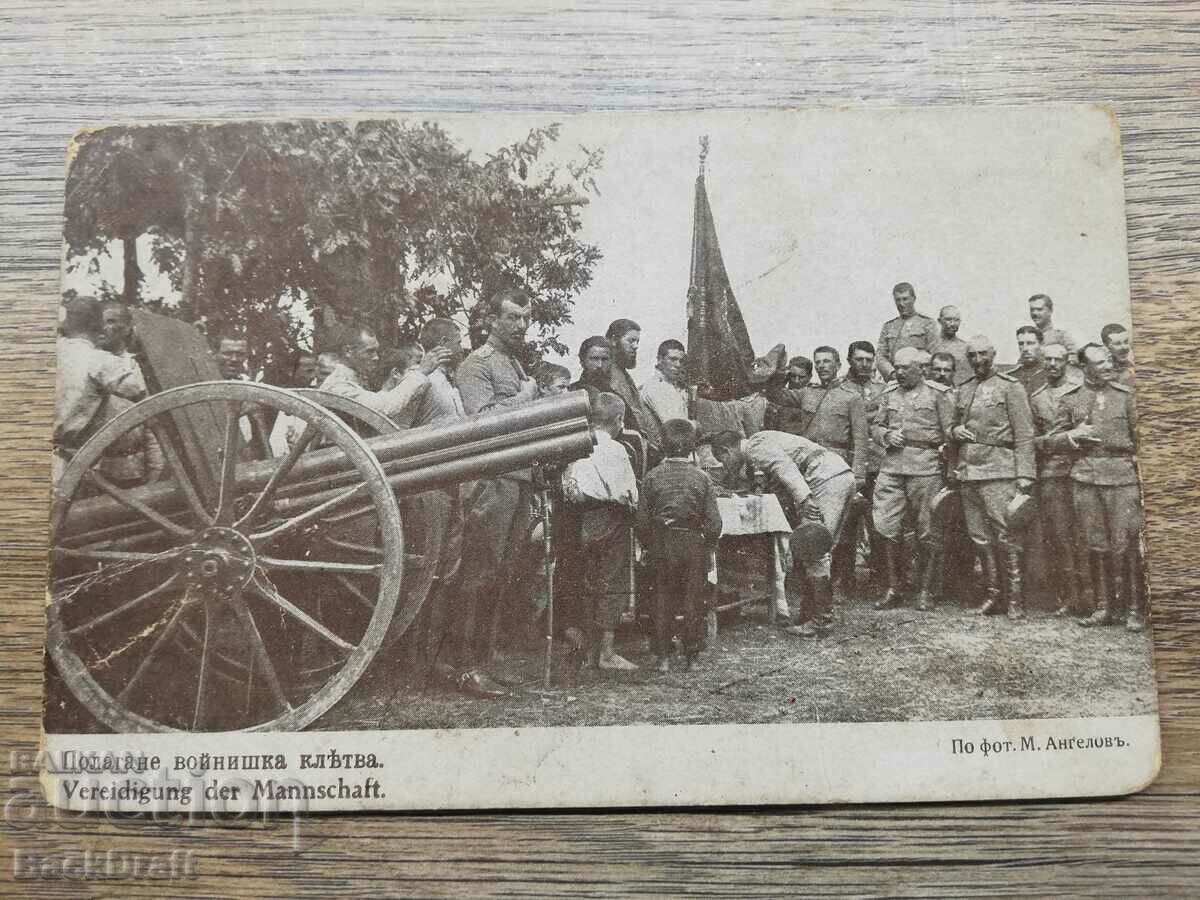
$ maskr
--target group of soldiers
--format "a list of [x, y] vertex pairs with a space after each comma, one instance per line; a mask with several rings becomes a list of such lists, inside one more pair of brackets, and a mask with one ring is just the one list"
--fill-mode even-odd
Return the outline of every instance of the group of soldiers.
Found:
[[[794, 635], [818, 635], [833, 622], [834, 595], [852, 590], [860, 542], [868, 547], [870, 567], [885, 583], [878, 610], [914, 603], [922, 611], [973, 582], [979, 561], [980, 613], [1024, 616], [1026, 557], [1036, 544], [1054, 559], [1051, 573], [1060, 615], [1078, 614], [1081, 626], [1114, 624], [1123, 603], [1127, 629], [1142, 630], [1145, 615], [1132, 365], [1127, 329], [1114, 323], [1079, 348], [1053, 321], [1053, 300], [1039, 293], [1028, 301], [1031, 322], [1015, 332], [1021, 361], [1006, 373], [995, 369], [996, 347], [984, 336], [960, 339], [961, 314], [949, 305], [934, 319], [917, 312], [913, 286], [901, 282], [891, 292], [899, 315], [885, 322], [876, 346], [863, 339], [850, 343], [845, 376], [839, 351], [822, 345], [808, 358], [781, 359], [754, 395], [727, 403], [707, 402], [688, 386], [685, 346], [672, 338], [659, 344], [653, 378], [639, 386], [634, 377], [642, 329], [625, 318], [580, 345], [580, 378], [550, 363], [528, 371], [524, 362], [532, 303], [520, 290], [502, 290], [485, 300], [466, 354], [462, 329], [446, 318], [427, 322], [414, 345], [385, 350], [369, 328], [343, 328], [316, 353], [297, 351], [285, 379], [293, 387], [316, 386], [368, 406], [404, 427], [437, 426], [573, 389], [622, 399], [625, 431], [638, 436], [643, 449], [639, 477], [658, 460], [665, 422], [690, 419], [729, 479], [762, 472], [797, 524], [819, 522], [830, 537], [831, 550], [796, 559], [804, 600], [784, 623]], [[406, 641], [444, 680], [474, 697], [500, 697], [509, 690], [489, 669], [507, 620], [535, 615], [509, 603], [543, 491], [534, 471], [524, 470], [408, 497], [442, 548], [433, 590]], [[97, 408], [114, 396], [127, 405], [147, 390], [129, 349], [133, 334], [127, 308], [84, 298], [65, 307], [55, 445], [65, 458], [95, 429]], [[246, 378], [247, 342], [229, 335], [214, 349], [222, 378]], [[273, 446], [292, 440], [282, 416], [274, 425]], [[140, 480], [153, 480], [155, 462], [144, 460]]]
[[[848, 347], [850, 374], [839, 379], [840, 357], [833, 347], [817, 347], [812, 360], [793, 358], [787, 366], [788, 386], [765, 391], [775, 410], [773, 428], [806, 438], [842, 457], [855, 478], [859, 502], [846, 505], [844, 516], [824, 516], [835, 539], [833, 578], [849, 585], [861, 528], [869, 538], [872, 569], [886, 574], [886, 590], [875, 608], [890, 609], [912, 600], [918, 610], [928, 610], [950, 589], [973, 591], [976, 558], [980, 568], [981, 615], [1006, 611], [1012, 620], [1024, 617], [1028, 570], [1036, 567], [1048, 575], [1060, 616], [1076, 614], [1084, 627], [1115, 624], [1122, 605], [1128, 630], [1141, 631], [1145, 620], [1141, 540], [1142, 517], [1136, 463], [1136, 409], [1128, 330], [1118, 324], [1105, 325], [1097, 341], [1077, 346], [1053, 321], [1053, 300], [1042, 293], [1028, 299], [1031, 323], [1015, 329], [1019, 363], [1004, 372], [996, 370], [994, 344], [986, 337], [958, 338], [961, 316], [956, 307], [944, 306], [936, 320], [915, 311], [915, 289], [903, 282], [892, 290], [898, 315], [884, 323], [877, 346], [857, 340]], [[815, 617], [829, 616], [815, 586]], [[811, 623], [800, 623], [795, 632], [813, 634]], [[1042, 566], [1026, 565], [1038, 553]]]

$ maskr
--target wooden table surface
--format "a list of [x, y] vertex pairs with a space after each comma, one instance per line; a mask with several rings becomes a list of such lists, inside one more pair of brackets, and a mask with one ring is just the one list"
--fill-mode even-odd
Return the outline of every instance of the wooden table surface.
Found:
[[[192, 850], [198, 877], [167, 886], [154, 881], [25, 882], [22, 894], [276, 894], [612, 894], [636, 892], [890, 894], [913, 896], [1082, 894], [1117, 896], [1195, 892], [1200, 874], [1200, 633], [1195, 460], [1200, 457], [1200, 370], [1196, 364], [1200, 298], [1200, 4], [1112, 2], [688, 3], [651, 11], [648, 4], [599, 0], [584, 4], [428, 3], [66, 3], [3, 0], [0, 19], [0, 426], [0, 630], [0, 753], [35, 749], [38, 735], [54, 328], [58, 291], [64, 146], [79, 126], [150, 120], [391, 113], [433, 109], [681, 109], [707, 107], [1112, 102], [1123, 130], [1131, 272], [1165, 762], [1159, 781], [1140, 796], [1112, 801], [592, 813], [412, 816], [333, 816], [303, 821], [296, 839], [280, 824], [199, 827], [58, 817], [29, 805], [29, 781], [9, 765], [3, 832], [9, 847], [63, 852]], [[12, 853], [4, 851], [0, 873], [12, 877]]]

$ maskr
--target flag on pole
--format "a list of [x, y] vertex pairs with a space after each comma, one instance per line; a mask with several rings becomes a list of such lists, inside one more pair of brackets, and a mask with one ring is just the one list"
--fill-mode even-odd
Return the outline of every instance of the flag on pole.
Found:
[[700, 171], [696, 182], [690, 283], [688, 291], [688, 384], [698, 387], [700, 395], [717, 400], [728, 400], [751, 393], [749, 374], [755, 357], [745, 324], [726, 272], [706, 191], [704, 171], [709, 139], [701, 137]]

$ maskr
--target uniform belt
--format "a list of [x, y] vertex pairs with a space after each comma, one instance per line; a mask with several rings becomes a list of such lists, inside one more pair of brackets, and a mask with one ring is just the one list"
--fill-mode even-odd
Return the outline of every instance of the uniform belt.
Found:
[[827, 441], [821, 444], [825, 449], [844, 450], [849, 450], [850, 446], [848, 443]]
[[985, 446], [995, 447], [1004, 449], [1013, 450], [1015, 447], [1014, 443], [1010, 441], [1000, 442], [990, 442], [986, 441], [976, 440], [968, 442]]
[[666, 530], [687, 533], [703, 535], [703, 533], [700, 529], [674, 525], [668, 525], [664, 524], [663, 526]]
[[1121, 458], [1130, 459], [1134, 458], [1135, 454], [1133, 450], [1107, 449], [1099, 449], [1085, 452], [1084, 458], [1094, 459], [1097, 458]]
[[917, 449], [936, 450], [942, 445], [942, 442], [912, 439], [906, 437], [904, 447], [895, 449], [913, 448]]

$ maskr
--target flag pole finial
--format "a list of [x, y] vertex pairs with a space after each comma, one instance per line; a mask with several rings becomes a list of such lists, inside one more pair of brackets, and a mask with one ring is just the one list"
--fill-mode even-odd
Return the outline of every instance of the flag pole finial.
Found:
[[709, 135], [702, 135], [699, 139], [700, 150], [699, 159], [699, 172], [702, 177], [705, 172], [705, 164], [709, 149]]

